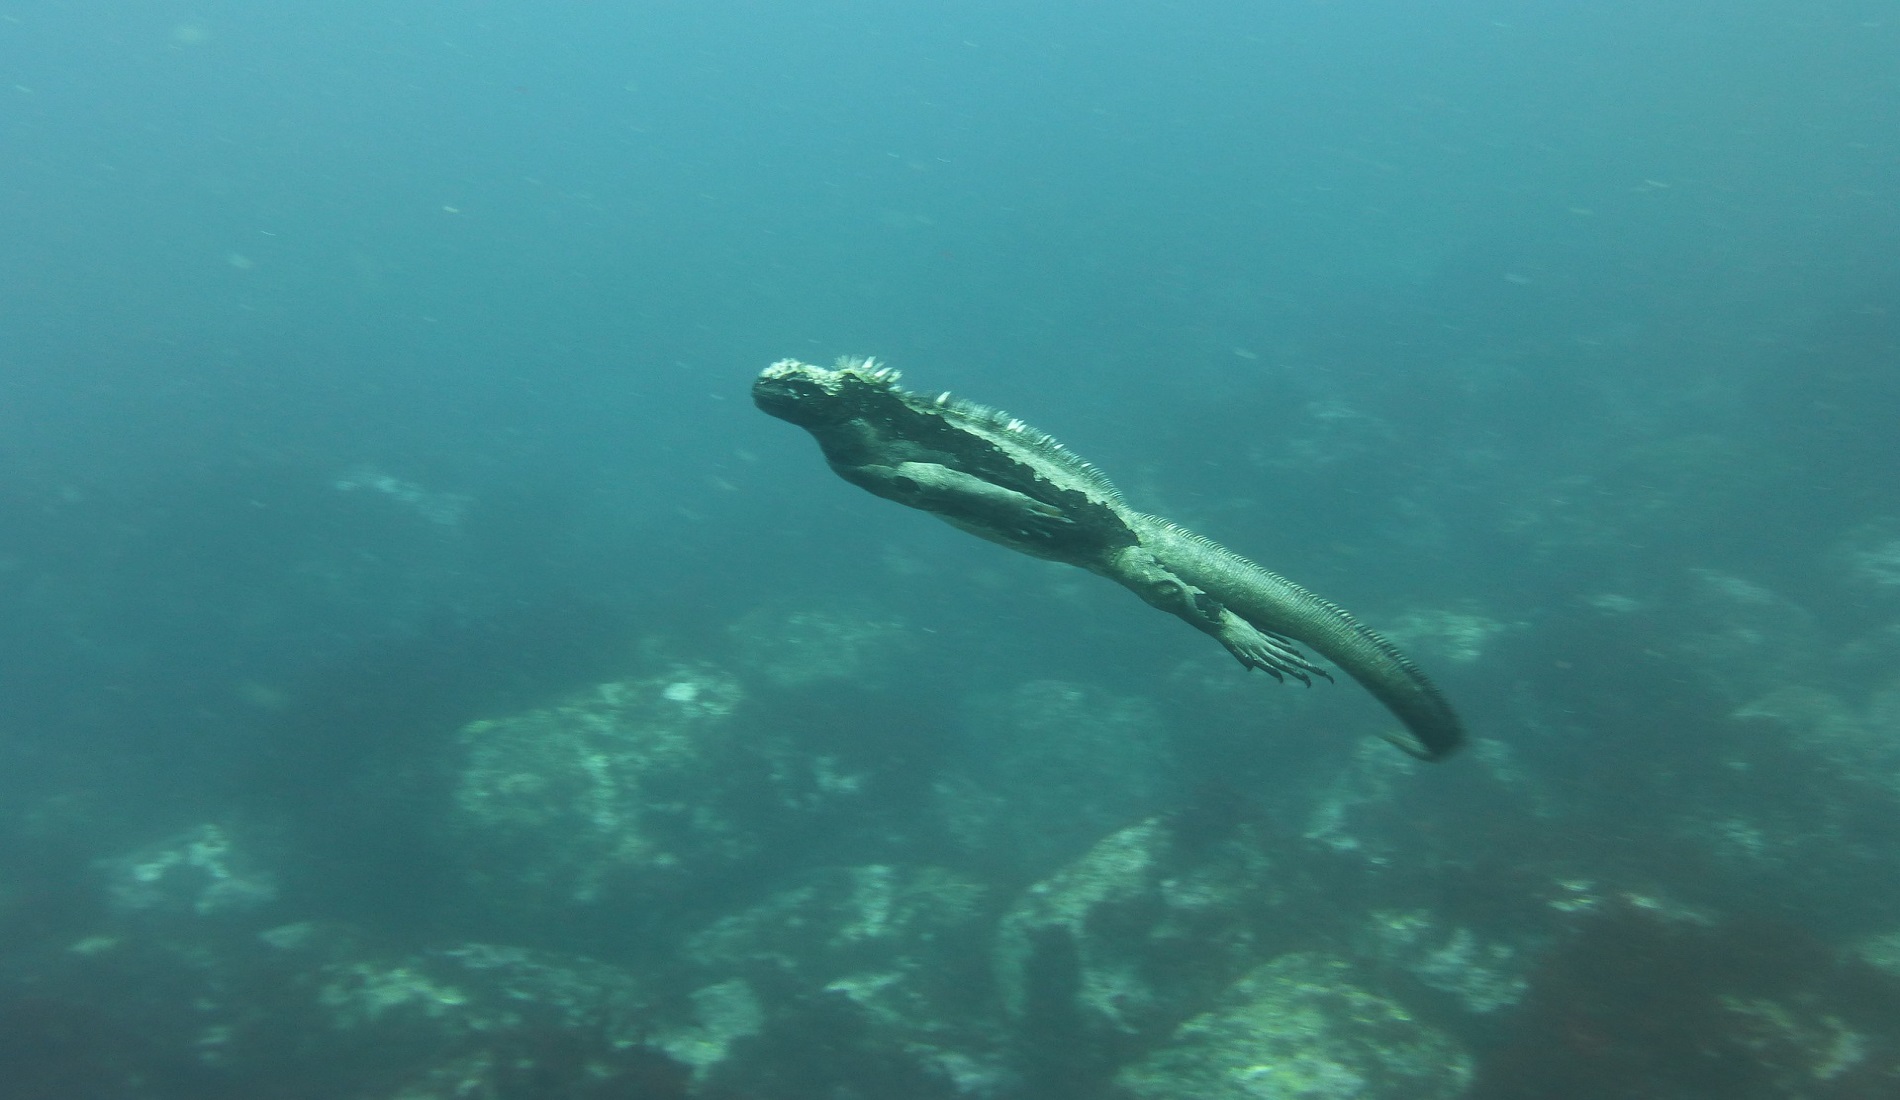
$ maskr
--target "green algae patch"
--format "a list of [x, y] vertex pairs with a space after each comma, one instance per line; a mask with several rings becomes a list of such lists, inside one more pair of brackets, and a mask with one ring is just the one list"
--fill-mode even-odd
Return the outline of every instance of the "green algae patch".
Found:
[[1166, 1045], [1120, 1072], [1116, 1082], [1138, 1100], [1399, 1100], [1448, 1100], [1463, 1091], [1471, 1077], [1471, 1058], [1448, 1037], [1416, 1020], [1398, 1003], [1354, 985], [1355, 969], [1346, 961], [1311, 952], [1285, 955], [1255, 969], [1229, 990], [1223, 1006], [1181, 1024]]

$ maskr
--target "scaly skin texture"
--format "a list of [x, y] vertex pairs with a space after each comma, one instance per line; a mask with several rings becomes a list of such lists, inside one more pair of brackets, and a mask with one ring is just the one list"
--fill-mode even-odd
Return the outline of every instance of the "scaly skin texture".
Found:
[[1332, 679], [1293, 644], [1302, 641], [1349, 674], [1398, 716], [1406, 731], [1388, 738], [1412, 755], [1438, 760], [1456, 749], [1464, 738], [1461, 723], [1439, 691], [1409, 659], [1338, 606], [1171, 522], [1132, 510], [1105, 476], [1046, 435], [1003, 413], [944, 395], [934, 399], [897, 388], [897, 373], [870, 360], [841, 360], [831, 369], [784, 359], [763, 371], [752, 387], [760, 409], [811, 432], [835, 473], [872, 493], [931, 513], [964, 530], [1024, 553], [1085, 568], [1126, 586], [1148, 602], [1217, 639], [1244, 666], [1310, 684], [1312, 675]]

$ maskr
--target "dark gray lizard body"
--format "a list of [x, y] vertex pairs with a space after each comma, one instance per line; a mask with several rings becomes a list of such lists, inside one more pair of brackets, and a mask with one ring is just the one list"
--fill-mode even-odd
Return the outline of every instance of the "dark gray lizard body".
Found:
[[1126, 586], [1148, 602], [1218, 639], [1243, 665], [1310, 683], [1311, 674], [1331, 678], [1292, 644], [1303, 642], [1343, 669], [1390, 709], [1409, 732], [1390, 739], [1413, 755], [1435, 760], [1453, 751], [1464, 738], [1460, 722], [1437, 688], [1402, 653], [1339, 607], [1190, 531], [1129, 508], [1106, 477], [1046, 435], [998, 411], [944, 396], [932, 400], [897, 388], [897, 373], [869, 361], [842, 360], [832, 369], [784, 359], [761, 373], [752, 390], [761, 410], [809, 430], [838, 475], [880, 496], [933, 513], [953, 525], [1021, 552], [1082, 567]]

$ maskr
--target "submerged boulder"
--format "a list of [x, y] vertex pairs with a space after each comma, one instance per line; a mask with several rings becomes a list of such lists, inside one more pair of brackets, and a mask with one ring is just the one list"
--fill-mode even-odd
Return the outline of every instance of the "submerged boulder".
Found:
[[1450, 1037], [1416, 1020], [1400, 1003], [1364, 988], [1364, 980], [1346, 960], [1316, 952], [1284, 955], [1254, 969], [1226, 992], [1220, 1006], [1182, 1023], [1167, 1044], [1119, 1073], [1115, 1081], [1127, 1096], [1140, 1100], [1447, 1100], [1462, 1093], [1472, 1077], [1472, 1058]]
[[462, 752], [454, 787], [451, 825], [467, 875], [493, 899], [531, 907], [592, 902], [618, 881], [681, 867], [723, 863], [744, 855], [756, 844], [750, 829], [724, 812], [732, 789], [762, 765], [735, 741], [733, 716], [745, 696], [737, 681], [716, 668], [681, 666], [658, 676], [608, 683], [560, 705], [468, 725], [458, 735]]

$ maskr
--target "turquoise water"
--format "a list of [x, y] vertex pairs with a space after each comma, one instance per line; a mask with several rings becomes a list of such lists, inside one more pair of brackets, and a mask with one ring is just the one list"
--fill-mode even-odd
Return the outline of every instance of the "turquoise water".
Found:
[[[1886, 3], [1118, 3], [17, 4], [0, 10], [0, 947], [0, 1078], [27, 1096], [452, 1095], [460, 1080], [509, 1096], [1288, 1096], [1613, 1095], [1877, 1095], [1900, 1058], [1880, 988], [1899, 953], [1900, 466], [1900, 14]], [[751, 407], [750, 380], [773, 359], [877, 355], [913, 385], [1007, 408], [1104, 468], [1137, 507], [1174, 518], [1338, 601], [1412, 653], [1460, 708], [1474, 744], [1444, 765], [1411, 766], [1377, 739], [1389, 716], [1351, 684], [1279, 687], [1095, 577], [1016, 556], [839, 482], [804, 436]], [[1286, 1019], [1398, 1019], [1426, 1030], [1295, 1042]], [[1649, 1030], [1613, 1028], [1664, 987], [1690, 991]], [[482, 974], [546, 1012], [507, 1025]], [[1670, 978], [1591, 962], [1654, 956], [1686, 962]], [[1734, 1077], [1696, 1076], [1706, 1049], [1733, 1051]]]

